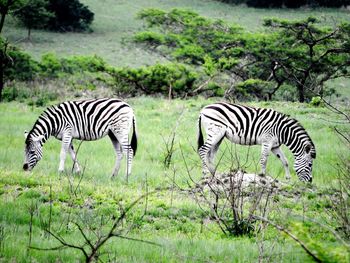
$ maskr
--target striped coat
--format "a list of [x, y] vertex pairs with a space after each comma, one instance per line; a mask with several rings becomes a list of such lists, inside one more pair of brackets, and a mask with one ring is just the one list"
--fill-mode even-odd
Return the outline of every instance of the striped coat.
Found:
[[[233, 143], [245, 145], [262, 145], [262, 149], [260, 161], [262, 173], [266, 174], [266, 165], [268, 156], [270, 152], [276, 155], [281, 161], [285, 169], [287, 179], [291, 178], [287, 161], [280, 147], [283, 143], [293, 152], [295, 159], [294, 167], [300, 180], [305, 181], [312, 181], [312, 163], [314, 158], [316, 158], [316, 152], [314, 144], [304, 128], [294, 119], [282, 113], [277, 112], [272, 109], [257, 108], [221, 102], [209, 105], [203, 108], [200, 113], [199, 122], [198, 152], [202, 160], [204, 173], [208, 171], [215, 174], [215, 169], [213, 165], [213, 160], [216, 152], [220, 144], [225, 137]], [[202, 130], [202, 125], [208, 138], [204, 141]]]
[[[97, 140], [107, 135], [109, 136], [116, 152], [116, 161], [112, 177], [118, 173], [122, 156], [127, 154], [127, 176], [130, 175], [132, 158], [136, 152], [137, 144], [137, 140], [135, 128], [135, 117], [133, 111], [129, 105], [121, 100], [104, 98], [105, 99], [94, 99], [75, 101], [67, 101], [54, 106], [48, 107], [38, 118], [30, 132], [25, 134], [25, 159], [23, 167], [24, 170], [31, 170], [42, 157], [42, 146], [51, 135], [62, 141], [59, 169], [61, 173], [64, 169], [64, 165], [67, 151], [69, 152], [75, 164], [75, 170], [79, 173], [80, 167], [76, 160], [76, 154], [71, 140], [75, 139], [89, 141]], [[129, 132], [133, 126], [133, 132], [131, 141], [129, 144]]]

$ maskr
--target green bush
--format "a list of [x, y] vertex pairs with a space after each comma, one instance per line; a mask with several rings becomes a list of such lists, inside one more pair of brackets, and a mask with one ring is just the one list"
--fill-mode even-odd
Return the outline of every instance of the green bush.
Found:
[[40, 64], [41, 71], [41, 75], [48, 77], [57, 77], [59, 72], [62, 70], [61, 62], [60, 61], [56, 55], [52, 53], [47, 53], [42, 56]]
[[176, 97], [184, 95], [193, 90], [195, 81], [197, 78], [197, 74], [183, 65], [176, 63], [172, 63], [170, 64], [156, 64], [152, 66], [137, 68], [138, 69], [129, 68], [115, 69], [110, 73], [114, 76], [119, 92], [128, 93], [134, 95], [142, 93], [145, 94], [160, 94], [167, 95], [171, 87], [172, 91], [172, 95]]
[[107, 67], [106, 63], [102, 58], [95, 55], [93, 56], [75, 56], [61, 59], [61, 63], [62, 71], [66, 73], [73, 74], [77, 72], [102, 72], [106, 71]]
[[84, 72], [103, 72], [107, 70], [107, 64], [102, 58], [95, 55], [93, 56], [74, 56], [66, 58], [58, 58], [55, 54], [51, 53], [43, 54], [40, 64], [41, 71], [41, 75], [45, 77], [55, 78], [65, 74], [72, 74]]
[[310, 105], [317, 107], [322, 106], [323, 104], [322, 98], [319, 96], [315, 96], [317, 97], [312, 97], [311, 102], [310, 100]]
[[9, 62], [5, 68], [4, 75], [6, 80], [19, 80], [24, 81], [33, 80], [40, 71], [39, 63], [32, 59], [30, 55], [24, 52], [17, 48], [13, 47], [8, 51]]
[[258, 79], [248, 79], [248, 80], [241, 82], [237, 84], [232, 95], [236, 98], [243, 99], [253, 99], [255, 98], [260, 100], [261, 99], [265, 99], [265, 100], [269, 98], [273, 88], [272, 87], [272, 83]]
[[11, 101], [22, 101], [26, 100], [31, 97], [31, 93], [29, 89], [25, 89], [17, 86], [16, 85], [12, 85], [4, 88], [2, 95], [3, 100], [8, 102]]

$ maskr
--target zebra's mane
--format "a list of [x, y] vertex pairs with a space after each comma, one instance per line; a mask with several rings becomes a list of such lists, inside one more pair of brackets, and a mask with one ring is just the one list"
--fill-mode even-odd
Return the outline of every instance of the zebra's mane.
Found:
[[[36, 128], [39, 123], [41, 123], [40, 120], [45, 118], [48, 114], [48, 110], [50, 109], [54, 110], [55, 106], [52, 105], [52, 106], [47, 107], [39, 116], [35, 122], [32, 128], [29, 132], [26, 138], [25, 143], [27, 145], [29, 144], [32, 139], [32, 136], [35, 135], [43, 135], [45, 134], [41, 134], [41, 132]], [[44, 141], [46, 141], [46, 135]]]

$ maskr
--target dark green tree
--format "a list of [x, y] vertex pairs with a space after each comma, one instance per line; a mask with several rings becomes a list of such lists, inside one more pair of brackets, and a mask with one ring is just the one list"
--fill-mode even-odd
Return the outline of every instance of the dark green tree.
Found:
[[5, 21], [6, 16], [12, 11], [20, 7], [26, 3], [26, 0], [0, 0], [0, 34], [1, 34]]
[[350, 64], [350, 23], [342, 23], [333, 28], [319, 26], [319, 21], [314, 18], [310, 17], [300, 21], [288, 21], [276, 19], [266, 19], [264, 24], [271, 33], [266, 37], [255, 42], [248, 48], [251, 52], [252, 62], [246, 69], [257, 78], [265, 80], [274, 81], [276, 85], [275, 91], [284, 83], [291, 85], [297, 89], [299, 101], [303, 102], [316, 95], [324, 96], [324, 85], [326, 81], [337, 78], [350, 76], [349, 68]]
[[90, 25], [94, 18], [94, 13], [90, 11], [88, 7], [81, 3], [77, 0], [49, 0], [49, 4], [48, 9], [49, 11], [54, 13], [55, 16], [49, 20], [48, 24], [48, 28], [52, 30], [59, 31], [84, 31], [91, 30]]
[[30, 40], [31, 36], [31, 30], [35, 28], [44, 28], [47, 24], [50, 19], [54, 17], [53, 13], [47, 10], [48, 4], [48, 0], [28, 0], [28, 2], [23, 6], [14, 12], [14, 14], [28, 30], [28, 40]]

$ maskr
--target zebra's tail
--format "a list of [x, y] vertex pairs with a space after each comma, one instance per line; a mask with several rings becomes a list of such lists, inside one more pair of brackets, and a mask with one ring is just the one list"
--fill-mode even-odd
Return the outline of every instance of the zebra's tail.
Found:
[[136, 124], [135, 117], [133, 117], [133, 132], [130, 145], [133, 151], [133, 155], [135, 156], [137, 148], [137, 139], [136, 128]]
[[202, 146], [204, 145], [204, 141], [202, 132], [201, 127], [201, 116], [199, 116], [198, 123], [198, 146], [197, 151], [198, 149], [198, 152], [201, 147]]

